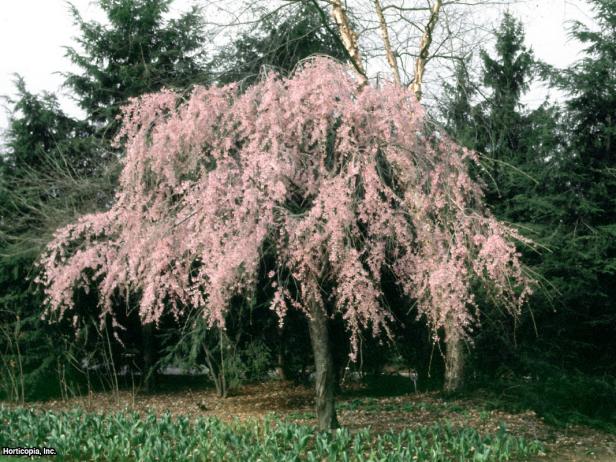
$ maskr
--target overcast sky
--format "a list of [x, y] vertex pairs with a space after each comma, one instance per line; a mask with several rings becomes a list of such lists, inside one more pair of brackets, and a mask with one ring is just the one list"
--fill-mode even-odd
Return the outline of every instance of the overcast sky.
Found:
[[[46, 90], [60, 93], [63, 109], [72, 114], [78, 114], [76, 107], [66, 95], [62, 96], [61, 84], [64, 78], [57, 73], [72, 69], [64, 55], [63, 47], [73, 45], [73, 38], [79, 31], [73, 26], [66, 0], [0, 0], [0, 91], [0, 95], [10, 95], [14, 93], [13, 74], [18, 73], [24, 77], [29, 90], [35, 92]], [[565, 67], [577, 59], [580, 48], [579, 44], [569, 39], [567, 33], [567, 23], [574, 19], [592, 25], [590, 9], [585, 0], [529, 0], [520, 2], [510, 7], [511, 12], [523, 21], [527, 36], [527, 44], [533, 48], [537, 57], [558, 67]], [[93, 0], [72, 0], [84, 18], [102, 20], [103, 16]], [[536, 104], [545, 98], [546, 91], [536, 87], [526, 97], [527, 103]], [[174, 11], [182, 11], [195, 2], [188, 0], [176, 0], [173, 7]], [[0, 128], [6, 128], [6, 118], [3, 113], [0, 117]]]

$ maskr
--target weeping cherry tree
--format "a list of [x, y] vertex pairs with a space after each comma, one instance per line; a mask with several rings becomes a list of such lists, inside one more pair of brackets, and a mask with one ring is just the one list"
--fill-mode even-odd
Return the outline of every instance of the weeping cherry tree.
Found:
[[[132, 293], [139, 296], [140, 315], [145, 323], [156, 323], [166, 311], [179, 318], [187, 307], [198, 308], [210, 326], [223, 328], [232, 297], [250, 297], [261, 275], [273, 286], [272, 308], [283, 322], [288, 309], [301, 310], [308, 320], [316, 371], [316, 405], [320, 429], [331, 429], [337, 425], [334, 403], [335, 376], [328, 333], [328, 318], [340, 314], [348, 328], [352, 358], [356, 353], [361, 332], [387, 336], [394, 320], [385, 303], [380, 280], [385, 270], [393, 274], [404, 293], [415, 302], [435, 334], [447, 324], [461, 337], [467, 336], [478, 319], [472, 290], [478, 283], [516, 314], [530, 290], [513, 241], [523, 239], [512, 229], [499, 222], [484, 208], [481, 187], [469, 176], [468, 163], [475, 162], [473, 153], [460, 148], [444, 135], [426, 129], [424, 113], [412, 91], [395, 84], [375, 88], [362, 82], [349, 68], [323, 57], [307, 61], [288, 79], [272, 74], [242, 93], [235, 85], [208, 88], [196, 87], [188, 99], [168, 90], [135, 99], [123, 110], [123, 125], [117, 139], [127, 150], [116, 200], [109, 211], [87, 215], [58, 231], [41, 259], [40, 283], [45, 287], [49, 318], [71, 317], [77, 322], [74, 298], [79, 290], [97, 289], [101, 322], [110, 317], [116, 326], [113, 301], [119, 294]], [[264, 269], [266, 251], [275, 265]]]

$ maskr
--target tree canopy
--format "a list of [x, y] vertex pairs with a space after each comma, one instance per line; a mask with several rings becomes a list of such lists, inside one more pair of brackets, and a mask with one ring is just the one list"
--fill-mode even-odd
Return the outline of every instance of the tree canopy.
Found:
[[50, 306], [61, 313], [72, 308], [74, 288], [88, 289], [91, 280], [97, 283], [104, 315], [110, 312], [111, 298], [120, 287], [139, 289], [141, 315], [148, 323], [158, 320], [167, 304], [174, 312], [189, 304], [203, 307], [204, 316], [212, 323], [225, 323], [223, 314], [232, 295], [250, 293], [265, 246], [275, 247], [276, 263], [269, 274], [277, 289], [271, 305], [283, 318], [287, 303], [310, 312], [310, 305], [324, 303], [321, 285], [328, 280], [337, 288], [330, 294], [346, 320], [354, 340], [360, 328], [371, 326], [375, 334], [386, 327], [389, 316], [381, 306], [380, 273], [386, 265], [395, 273], [406, 293], [418, 302], [430, 325], [436, 330], [451, 316], [462, 333], [473, 324], [471, 285], [474, 279], [483, 281], [516, 311], [530, 291], [511, 238], [521, 239], [514, 230], [496, 221], [482, 205], [482, 191], [467, 173], [466, 161], [473, 156], [439, 134], [422, 135], [423, 112], [408, 90], [393, 86], [360, 91], [344, 67], [327, 60], [316, 60], [288, 79], [271, 76], [239, 96], [235, 86], [207, 89], [198, 86], [187, 103], [177, 106], [177, 95], [168, 91], [145, 97], [125, 109], [124, 125], [118, 137], [127, 139], [127, 157], [116, 202], [109, 212], [87, 216], [58, 232], [42, 262], [45, 272], [43, 279]]

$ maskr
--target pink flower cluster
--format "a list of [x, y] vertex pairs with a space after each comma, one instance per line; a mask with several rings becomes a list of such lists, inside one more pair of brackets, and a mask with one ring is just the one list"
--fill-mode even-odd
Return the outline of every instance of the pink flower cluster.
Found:
[[[277, 273], [269, 273], [276, 291], [271, 307], [283, 318], [289, 306], [311, 313], [309, 308], [331, 298], [347, 323], [355, 349], [361, 329], [369, 328], [377, 336], [394, 320], [383, 303], [380, 274], [389, 267], [407, 295], [418, 302], [419, 309], [435, 331], [451, 318], [463, 334], [476, 322], [471, 284], [481, 282], [515, 313], [531, 289], [511, 239], [520, 239], [515, 231], [496, 221], [482, 204], [482, 190], [469, 176], [467, 163], [474, 157], [441, 134], [428, 132], [425, 126], [423, 110], [410, 91], [391, 84], [382, 88], [360, 86], [346, 67], [321, 57], [303, 65], [294, 75], [286, 79], [273, 74], [242, 94], [234, 85], [217, 88], [196, 87], [187, 100], [168, 90], [134, 100], [124, 109], [123, 128], [117, 138], [127, 149], [116, 202], [110, 211], [86, 216], [58, 232], [41, 260], [43, 283], [50, 311], [63, 314], [74, 309], [74, 290], [96, 284], [100, 295], [101, 317], [112, 314], [112, 296], [118, 291], [140, 293], [140, 312], [144, 322], [157, 322], [165, 309], [179, 316], [186, 306], [198, 307], [210, 324], [223, 325], [231, 297], [250, 293], [256, 283], [266, 241], [276, 251]], [[272, 280], [284, 270], [291, 280]], [[324, 282], [335, 290], [322, 294]]]

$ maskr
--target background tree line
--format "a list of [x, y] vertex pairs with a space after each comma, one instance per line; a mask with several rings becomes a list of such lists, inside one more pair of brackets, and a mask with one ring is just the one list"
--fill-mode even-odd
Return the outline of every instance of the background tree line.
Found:
[[[93, 292], [79, 301], [79, 309], [92, 320], [73, 327], [68, 320], [55, 325], [40, 319], [42, 295], [32, 281], [36, 273], [35, 261], [56, 228], [84, 212], [107, 209], [112, 201], [122, 153], [110, 143], [117, 130], [118, 108], [130, 98], [166, 87], [188, 91], [193, 84], [239, 83], [247, 87], [269, 67], [287, 74], [303, 59], [316, 53], [351, 61], [333, 21], [316, 2], [298, 2], [268, 15], [254, 27], [209, 55], [204, 52], [209, 27], [198, 8], [168, 20], [170, 0], [100, 0], [109, 24], [85, 21], [74, 8], [71, 13], [80, 30], [79, 50], [68, 48], [67, 57], [81, 70], [64, 78], [86, 116], [81, 121], [64, 114], [54, 94], [32, 95], [21, 78], [16, 80], [17, 96], [9, 100], [12, 111], [0, 164], [0, 317], [2, 364], [0, 391], [6, 399], [23, 400], [58, 394], [67, 395], [98, 387], [118, 389], [124, 380], [155, 388], [158, 369], [170, 364], [206, 370], [222, 396], [241, 381], [263, 379], [274, 368], [278, 376], [303, 381], [311, 374], [306, 321], [299, 315], [291, 315], [281, 328], [267, 306], [269, 294], [265, 282], [249, 304], [240, 300], [225, 331], [213, 331], [190, 313], [180, 324], [170, 317], [157, 326], [141, 325], [134, 301], [118, 294], [116, 307], [127, 329], [116, 339], [110, 326], [99, 326]], [[515, 320], [496, 309], [490, 299], [481, 300], [482, 326], [475, 335], [473, 348], [465, 348], [464, 385], [470, 389], [482, 387], [557, 418], [614, 418], [614, 368], [616, 317], [613, 300], [615, 284], [615, 157], [612, 139], [616, 89], [616, 1], [593, 0], [599, 30], [593, 31], [575, 23], [570, 34], [586, 45], [585, 56], [572, 67], [559, 71], [537, 61], [524, 43], [523, 25], [508, 13], [494, 32], [496, 47], [458, 61], [455, 82], [445, 82], [432, 118], [460, 143], [481, 153], [482, 165], [475, 174], [485, 182], [486, 199], [498, 218], [511, 223], [541, 246], [539, 251], [523, 249], [525, 261], [541, 283], [520, 319]], [[401, 321], [394, 343], [383, 345], [367, 336], [363, 341], [359, 363], [350, 366], [376, 378], [386, 362], [418, 370], [422, 389], [442, 387], [445, 345], [433, 343], [429, 332], [395, 287], [384, 280], [388, 301]], [[566, 93], [563, 105], [548, 101], [531, 111], [520, 102], [533, 79], [541, 79]], [[341, 320], [328, 321], [340, 381], [346, 372], [349, 347]]]

